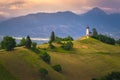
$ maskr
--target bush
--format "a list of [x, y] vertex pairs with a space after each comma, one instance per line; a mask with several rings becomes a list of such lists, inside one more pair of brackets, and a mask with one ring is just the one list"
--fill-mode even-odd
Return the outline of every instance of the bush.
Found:
[[120, 39], [115, 42], [119, 45], [120, 45]]
[[37, 44], [36, 42], [32, 42], [32, 48], [36, 48]]
[[40, 68], [39, 71], [43, 78], [47, 77], [45, 76], [48, 75], [48, 71], [44, 68]]
[[100, 34], [96, 36], [91, 36], [94, 38], [100, 41], [108, 44], [115, 45], [115, 39], [107, 36], [105, 35]]
[[57, 64], [59, 65], [56, 65], [52, 66], [55, 71], [60, 72], [62, 71], [62, 69], [61, 65]]
[[26, 40], [27, 39], [23, 38], [19, 41], [21, 42], [17, 45], [20, 46], [25, 46], [26, 42]]
[[66, 38], [61, 38], [56, 36], [55, 41], [56, 42], [61, 44], [61, 41], [73, 41], [74, 39], [70, 36], [64, 37]]
[[53, 44], [49, 44], [49, 47], [50, 49], [54, 49], [55, 47]]
[[68, 36], [64, 38], [63, 37], [63, 41], [73, 41], [74, 39], [70, 36]]
[[97, 78], [91, 79], [94, 80], [120, 80], [120, 72], [112, 72], [112, 73], [98, 79]]
[[50, 55], [46, 52], [43, 52], [41, 56], [41, 57], [45, 62], [49, 64], [51, 59]]
[[63, 44], [61, 47], [66, 50], [71, 50], [73, 48], [73, 44], [70, 40], [69, 42]]
[[16, 44], [15, 39], [9, 36], [6, 36], [6, 38], [5, 36], [1, 42], [1, 48], [6, 50], [9, 51], [13, 50], [16, 46]]

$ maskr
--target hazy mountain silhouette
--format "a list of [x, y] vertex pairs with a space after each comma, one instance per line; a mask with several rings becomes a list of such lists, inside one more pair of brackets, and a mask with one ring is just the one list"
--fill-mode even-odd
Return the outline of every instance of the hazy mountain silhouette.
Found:
[[3, 16], [1, 14], [0, 17], [0, 22], [4, 21], [5, 20], [7, 19]]
[[81, 36], [84, 35], [85, 35], [85, 29], [88, 24], [91, 28], [96, 27], [99, 32], [104, 33], [110, 34], [117, 37], [120, 33], [119, 31], [120, 27], [120, 14], [111, 14], [109, 15], [107, 14], [102, 10], [96, 7], [84, 14], [80, 15], [74, 13], [69, 11], [64, 12], [50, 13], [43, 13], [31, 14], [24, 16], [22, 16], [14, 18], [4, 21], [1, 23], [0, 24], [0, 35], [6, 35], [23, 36], [30, 35], [34, 37], [49, 37], [51, 31], [55, 31], [55, 33], [59, 36], [65, 36], [70, 35], [76, 38]]

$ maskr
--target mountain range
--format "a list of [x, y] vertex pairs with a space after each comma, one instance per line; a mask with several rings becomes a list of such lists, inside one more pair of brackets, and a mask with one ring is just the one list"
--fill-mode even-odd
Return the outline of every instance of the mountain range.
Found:
[[109, 14], [105, 13], [102, 9], [96, 7], [89, 11], [83, 14], [76, 14], [70, 11], [61, 12], [51, 13], [42, 13], [30, 14], [23, 16], [17, 17], [2, 21], [0, 21], [0, 35], [2, 36], [6, 35], [10, 35], [18, 37], [24, 37], [28, 35], [32, 36], [33, 37], [38, 37], [47, 38], [49, 37], [51, 32], [54, 31], [57, 36], [59, 36], [64, 37], [69, 35], [75, 37], [73, 38], [77, 38], [81, 36], [85, 35], [85, 30], [88, 25], [91, 29], [92, 31], [92, 28], [96, 28], [99, 33], [105, 34], [112, 37], [116, 38], [120, 38], [120, 15], [119, 13]]

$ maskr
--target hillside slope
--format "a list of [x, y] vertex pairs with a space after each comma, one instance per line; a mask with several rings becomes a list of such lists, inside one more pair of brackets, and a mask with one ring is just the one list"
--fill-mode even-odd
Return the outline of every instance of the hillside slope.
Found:
[[[63, 50], [60, 48], [60, 44], [53, 44], [55, 45], [57, 49], [53, 50], [47, 49], [44, 48], [48, 48], [48, 44], [44, 44], [37, 46], [41, 49], [39, 50], [47, 50], [51, 57], [51, 64], [49, 65], [44, 62], [39, 56], [39, 55], [29, 50], [22, 47], [16, 47], [14, 51], [8, 52], [4, 51], [0, 51], [0, 59], [1, 63], [0, 65], [0, 69], [2, 69], [2, 72], [0, 72], [0, 75], [0, 80], [40, 80], [41, 77], [38, 71], [39, 69], [39, 68], [43, 67], [47, 69], [49, 71], [49, 75], [47, 76], [47, 80], [87, 80], [91, 80], [92, 78], [99, 77], [103, 76], [113, 71], [120, 71], [120, 63], [119, 65], [120, 57], [120, 47], [106, 44], [92, 38], [89, 38], [83, 37], [79, 39], [74, 41], [74, 49], [71, 51], [67, 51]], [[51, 68], [51, 65], [56, 65], [54, 64], [59, 64], [61, 65], [63, 70], [62, 73], [59, 73], [55, 71]], [[5, 76], [1, 77], [1, 76], [7, 74]], [[1, 74], [2, 73], [5, 73], [3, 74]]]
[[[42, 67], [46, 68], [47, 69], [49, 73], [48, 78], [48, 80], [65, 80], [65, 77], [61, 74], [58, 73], [52, 69], [50, 65], [46, 64], [38, 55], [31, 51], [24, 48], [17, 48], [13, 51], [9, 52], [4, 51], [0, 51], [0, 59], [5, 68], [6, 69], [19, 80], [40, 80], [40, 76], [41, 77], [39, 72], [38, 70]], [[9, 79], [0, 79], [1, 80], [14, 80], [16, 79], [11, 79], [7, 78]]]
[[72, 54], [66, 53], [65, 53], [49, 51], [50, 55], [51, 55], [53, 64], [61, 64], [63, 68], [63, 73], [67, 78], [69, 80], [91, 80], [93, 78], [102, 76], [109, 73], [113, 71], [120, 71], [120, 63], [119, 65], [120, 57], [120, 47], [116, 46], [112, 46], [112, 45], [105, 44], [101, 42], [91, 38], [85, 39], [87, 38], [83, 38], [79, 39], [75, 41], [74, 42], [74, 50], [70, 52]]

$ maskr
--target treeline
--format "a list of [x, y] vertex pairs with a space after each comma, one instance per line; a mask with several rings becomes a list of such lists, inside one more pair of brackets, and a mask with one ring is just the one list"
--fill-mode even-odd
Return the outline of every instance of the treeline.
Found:
[[56, 34], [52, 31], [49, 42], [49, 48], [51, 49], [55, 49], [55, 46], [52, 44], [55, 43], [61, 44], [61, 48], [63, 48], [65, 50], [71, 50], [73, 47], [73, 43], [72, 42], [74, 39], [70, 36], [66, 36], [68, 37], [62, 38], [54, 35]]
[[37, 44], [37, 43], [31, 41], [30, 36], [28, 36], [25, 38], [23, 38], [21, 39], [19, 44], [17, 44], [14, 38], [10, 36], [5, 36], [1, 42], [0, 43], [0, 47], [1, 49], [5, 49], [6, 51], [10, 51], [15, 49], [13, 48], [20, 46], [18, 47], [23, 46], [24, 46], [29, 49], [36, 48]]
[[100, 41], [108, 44], [115, 45], [116, 43], [116, 42], [120, 44], [120, 41], [116, 41], [114, 38], [110, 37], [107, 36], [102, 34], [98, 34], [97, 30], [94, 28], [93, 29], [93, 33], [91, 37], [96, 39]]
[[[62, 72], [62, 66], [60, 64], [56, 64], [52, 65], [51, 62], [51, 57], [48, 53], [47, 51], [40, 49], [37, 47], [37, 43], [33, 42], [32, 41], [30, 37], [30, 36], [25, 37], [27, 38], [22, 38], [18, 44], [16, 42], [14, 38], [10, 36], [5, 36], [1, 42], [0, 43], [0, 48], [6, 50], [6, 51], [10, 51], [14, 50], [15, 47], [21, 47], [21, 46], [30, 50], [37, 54], [38, 54], [38, 55], [40, 58], [41, 59], [45, 62], [51, 66], [51, 69], [52, 67], [55, 71], [59, 72]], [[48, 76], [49, 72], [46, 68], [42, 67], [40, 67], [39, 72], [41, 76], [40, 80], [48, 80], [47, 74]], [[54, 40], [54, 34], [53, 32], [50, 40], [52, 40], [50, 42], [52, 43]]]

